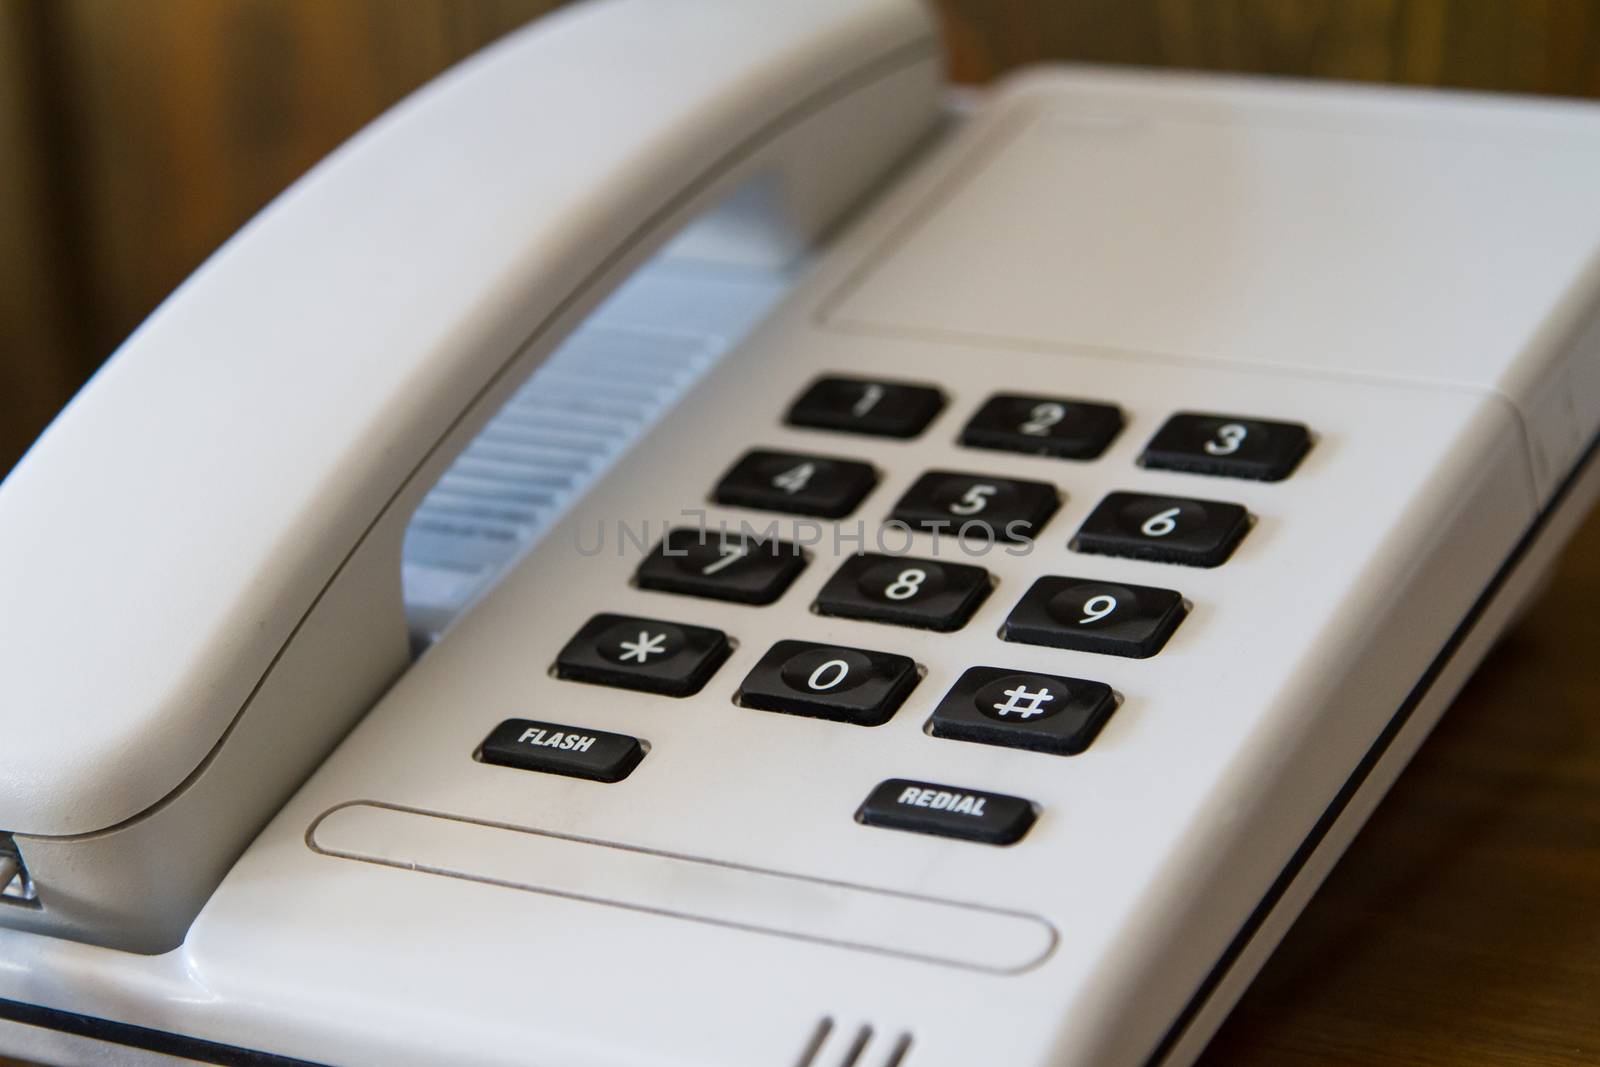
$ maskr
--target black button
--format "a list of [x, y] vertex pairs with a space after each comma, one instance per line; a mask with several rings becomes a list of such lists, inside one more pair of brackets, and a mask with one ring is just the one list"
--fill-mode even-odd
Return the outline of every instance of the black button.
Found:
[[1249, 529], [1249, 514], [1240, 505], [1214, 501], [1119, 492], [1110, 493], [1101, 501], [1080, 528], [1070, 547], [1076, 551], [1206, 567], [1217, 567], [1229, 557]]
[[961, 443], [968, 446], [1081, 460], [1093, 459], [1100, 455], [1121, 430], [1123, 419], [1120, 409], [1113, 405], [1049, 396], [1003, 394], [990, 397], [962, 430]]
[[1031, 541], [1060, 504], [1055, 487], [1044, 483], [934, 470], [921, 476], [896, 504], [889, 520], [932, 533], [948, 534], [991, 541], [1022, 542]]
[[876, 474], [870, 466], [861, 462], [803, 454], [759, 450], [746, 453], [723, 477], [715, 489], [714, 498], [717, 503], [796, 514], [832, 518], [843, 517], [853, 510], [876, 484]]
[[792, 425], [909, 439], [920, 433], [944, 406], [944, 395], [936, 388], [905, 383], [843, 377], [825, 377], [815, 381], [790, 408], [786, 420]]
[[1013, 796], [903, 779], [890, 779], [877, 786], [858, 809], [856, 816], [863, 824], [999, 845], [1009, 845], [1021, 839], [1036, 820], [1035, 811], [1031, 802]]
[[560, 678], [681, 697], [699, 691], [731, 650], [725, 633], [714, 629], [611, 614], [595, 615], [559, 653], [555, 671]]
[[1186, 412], [1173, 415], [1149, 442], [1139, 460], [1145, 467], [1267, 481], [1279, 481], [1292, 472], [1312, 444], [1308, 428], [1302, 424], [1243, 418], [1235, 416]]
[[819, 614], [891, 623], [943, 631], [954, 631], [966, 623], [991, 589], [988, 573], [982, 567], [876, 554], [861, 554], [846, 561], [819, 592], [815, 605]]
[[889, 720], [919, 679], [914, 662], [907, 656], [850, 648], [786, 640], [777, 642], [749, 673], [740, 687], [739, 700], [746, 707], [828, 719], [865, 726], [878, 726]]
[[642, 588], [751, 604], [768, 604], [776, 600], [807, 564], [799, 545], [775, 539], [761, 539], [713, 529], [677, 528], [670, 531], [636, 570], [635, 581]]
[[1174, 590], [1103, 582], [1089, 579], [1051, 576], [1038, 579], [1015, 607], [1003, 625], [1001, 635], [1005, 640], [1089, 652], [1144, 658], [1157, 654], [1186, 613], [1182, 596]]
[[626, 778], [645, 756], [640, 741], [630, 736], [523, 719], [511, 719], [502, 723], [490, 734], [481, 747], [481, 759], [485, 763], [558, 774], [602, 782], [615, 782]]
[[994, 667], [976, 667], [968, 669], [941, 701], [930, 720], [931, 734], [938, 737], [1018, 748], [1071, 756], [1085, 750], [1117, 706], [1112, 690], [1103, 683], [1049, 675], [1022, 673]]

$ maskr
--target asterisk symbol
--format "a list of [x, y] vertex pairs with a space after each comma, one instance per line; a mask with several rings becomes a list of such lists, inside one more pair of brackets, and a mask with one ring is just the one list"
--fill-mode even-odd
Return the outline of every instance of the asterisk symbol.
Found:
[[641, 631], [637, 640], [619, 642], [622, 653], [620, 660], [625, 662], [634, 658], [643, 665], [650, 655], [665, 653], [666, 633], [652, 635], [645, 631]]

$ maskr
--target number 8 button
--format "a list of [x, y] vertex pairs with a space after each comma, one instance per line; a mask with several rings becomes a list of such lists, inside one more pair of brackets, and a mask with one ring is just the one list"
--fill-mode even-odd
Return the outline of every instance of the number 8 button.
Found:
[[977, 566], [938, 562], [934, 560], [863, 553], [846, 561], [820, 591], [814, 606], [819, 614], [946, 631], [957, 630], [966, 623], [991, 589], [987, 571]]
[[1070, 546], [1074, 551], [1207, 567], [1217, 567], [1229, 557], [1249, 529], [1249, 514], [1240, 505], [1215, 501], [1120, 492], [1110, 493], [1101, 501], [1080, 528]]

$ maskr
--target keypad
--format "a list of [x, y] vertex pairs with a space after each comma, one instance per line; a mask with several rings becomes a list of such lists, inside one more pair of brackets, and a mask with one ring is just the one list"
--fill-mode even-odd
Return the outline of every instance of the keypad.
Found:
[[1309, 430], [1302, 424], [1225, 415], [1184, 412], [1172, 415], [1150, 441], [1138, 461], [1145, 467], [1265, 481], [1278, 481], [1290, 475], [1312, 445]]
[[716, 503], [785, 513], [828, 518], [842, 518], [855, 509], [876, 484], [877, 477], [871, 465], [857, 461], [805, 454], [762, 450], [747, 452], [722, 478], [713, 493]]
[[897, 502], [889, 519], [926, 532], [1013, 543], [1027, 542], [1037, 537], [1039, 531], [1060, 505], [1056, 488], [1045, 483], [946, 471], [934, 471], [923, 474]]
[[731, 651], [728, 639], [721, 630], [622, 615], [602, 614], [592, 617], [558, 654], [554, 672], [560, 678], [649, 692], [682, 698], [699, 691]]
[[846, 377], [824, 377], [815, 381], [791, 406], [786, 420], [790, 425], [898, 438], [910, 438], [920, 434], [944, 406], [944, 394], [935, 387], [907, 383]]
[[674, 528], [641, 563], [635, 574], [636, 584], [642, 588], [749, 604], [769, 604], [776, 600], [806, 566], [806, 557], [798, 545], [772, 538], [761, 539], [721, 530], [701, 528]]
[[857, 810], [857, 819], [864, 824], [997, 845], [1009, 845], [1021, 839], [1036, 820], [1033, 804], [1021, 798], [979, 790], [901, 779], [890, 779], [879, 784]]
[[929, 731], [936, 737], [1002, 746], [1061, 755], [1075, 755], [1085, 750], [1117, 707], [1114, 692], [1105, 684], [1081, 679], [1013, 671], [1001, 668], [983, 666], [968, 669], [940, 702], [929, 722]]
[[1066, 398], [1034, 395], [1000, 394], [989, 398], [962, 430], [961, 443], [966, 446], [1089, 461], [1101, 455], [1123, 426], [1122, 413], [1117, 406]]
[[909, 557], [862, 553], [844, 562], [819, 593], [814, 606], [820, 614], [896, 624], [941, 631], [954, 631], [965, 624], [992, 588], [988, 572], [982, 567]]
[[1085, 521], [1070, 544], [1074, 551], [1204, 567], [1215, 567], [1226, 561], [1249, 529], [1249, 513], [1239, 505], [1216, 501], [1122, 492], [1108, 493]]
[[738, 701], [745, 707], [834, 720], [864, 726], [879, 726], [890, 719], [919, 679], [913, 660], [903, 655], [792, 640], [778, 641], [742, 681]]
[[1004, 640], [1087, 652], [1146, 658], [1159, 652], [1185, 615], [1184, 599], [1178, 592], [1167, 589], [1067, 577], [1050, 576], [1038, 579], [1014, 608], [1001, 628]]
[[[969, 665], [938, 702], [924, 728], [931, 737], [1065, 756], [1085, 753], [1121, 703], [1119, 695], [1103, 682], [1002, 667]], [[1085, 576], [1036, 577], [999, 628], [1004, 642], [1145, 659], [1161, 653], [1185, 619], [1190, 605], [1177, 590]], [[750, 669], [733, 695], [738, 706], [871, 727], [889, 722], [919, 683], [922, 672], [909, 655], [794, 639], [777, 641]], [[987, 570], [973, 563], [863, 551], [842, 560], [811, 603], [813, 614], [949, 633], [968, 625], [997, 585]], [[553, 671], [559, 678], [680, 697], [701, 691], [732, 652], [733, 642], [719, 629], [603, 613], [592, 617], [558, 654]], [[801, 577], [811, 558], [799, 542], [724, 528], [671, 528], [634, 571], [638, 589], [758, 606], [773, 605]], [[1252, 517], [1242, 505], [1222, 501], [1123, 491], [1110, 493], [1096, 505], [1068, 544], [1076, 552], [1207, 567], [1225, 563], [1249, 531]], [[896, 502], [886, 521], [915, 531], [1015, 545], [1034, 541], [1065, 499], [1053, 484], [974, 472], [934, 470], [921, 474]], [[1168, 418], [1137, 460], [1142, 467], [1268, 481], [1292, 474], [1312, 444], [1310, 430], [1295, 422], [1179, 411]], [[755, 448], [737, 459], [711, 491], [717, 504], [839, 520], [857, 510], [878, 485], [878, 471], [865, 459]], [[1116, 404], [1043, 394], [1001, 392], [989, 395], [965, 423], [958, 441], [969, 448], [1084, 461], [1100, 460], [1126, 425]], [[890, 777], [874, 788], [854, 814], [860, 824], [1006, 846], [1024, 838], [1038, 816], [1038, 806], [1021, 797], [961, 786]], [[832, 374], [812, 381], [784, 414], [788, 426], [904, 440], [924, 433], [948, 403], [944, 392], [934, 385]], [[626, 778], [648, 749], [637, 737], [536, 720], [507, 719], [484, 740], [476, 753], [482, 762], [608, 782]]]
[[480, 750], [480, 758], [486, 763], [610, 783], [625, 779], [642, 760], [645, 753], [641, 743], [631, 736], [531, 720], [511, 719], [500, 724], [484, 741]]

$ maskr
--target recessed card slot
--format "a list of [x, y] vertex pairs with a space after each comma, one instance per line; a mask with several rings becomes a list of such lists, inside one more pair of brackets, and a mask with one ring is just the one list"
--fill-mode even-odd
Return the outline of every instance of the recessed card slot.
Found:
[[312, 826], [307, 843], [322, 854], [677, 918], [996, 973], [1016, 973], [1038, 965], [1053, 951], [1058, 939], [1055, 929], [1040, 916], [672, 854], [624, 845], [362, 802], [331, 809]]

